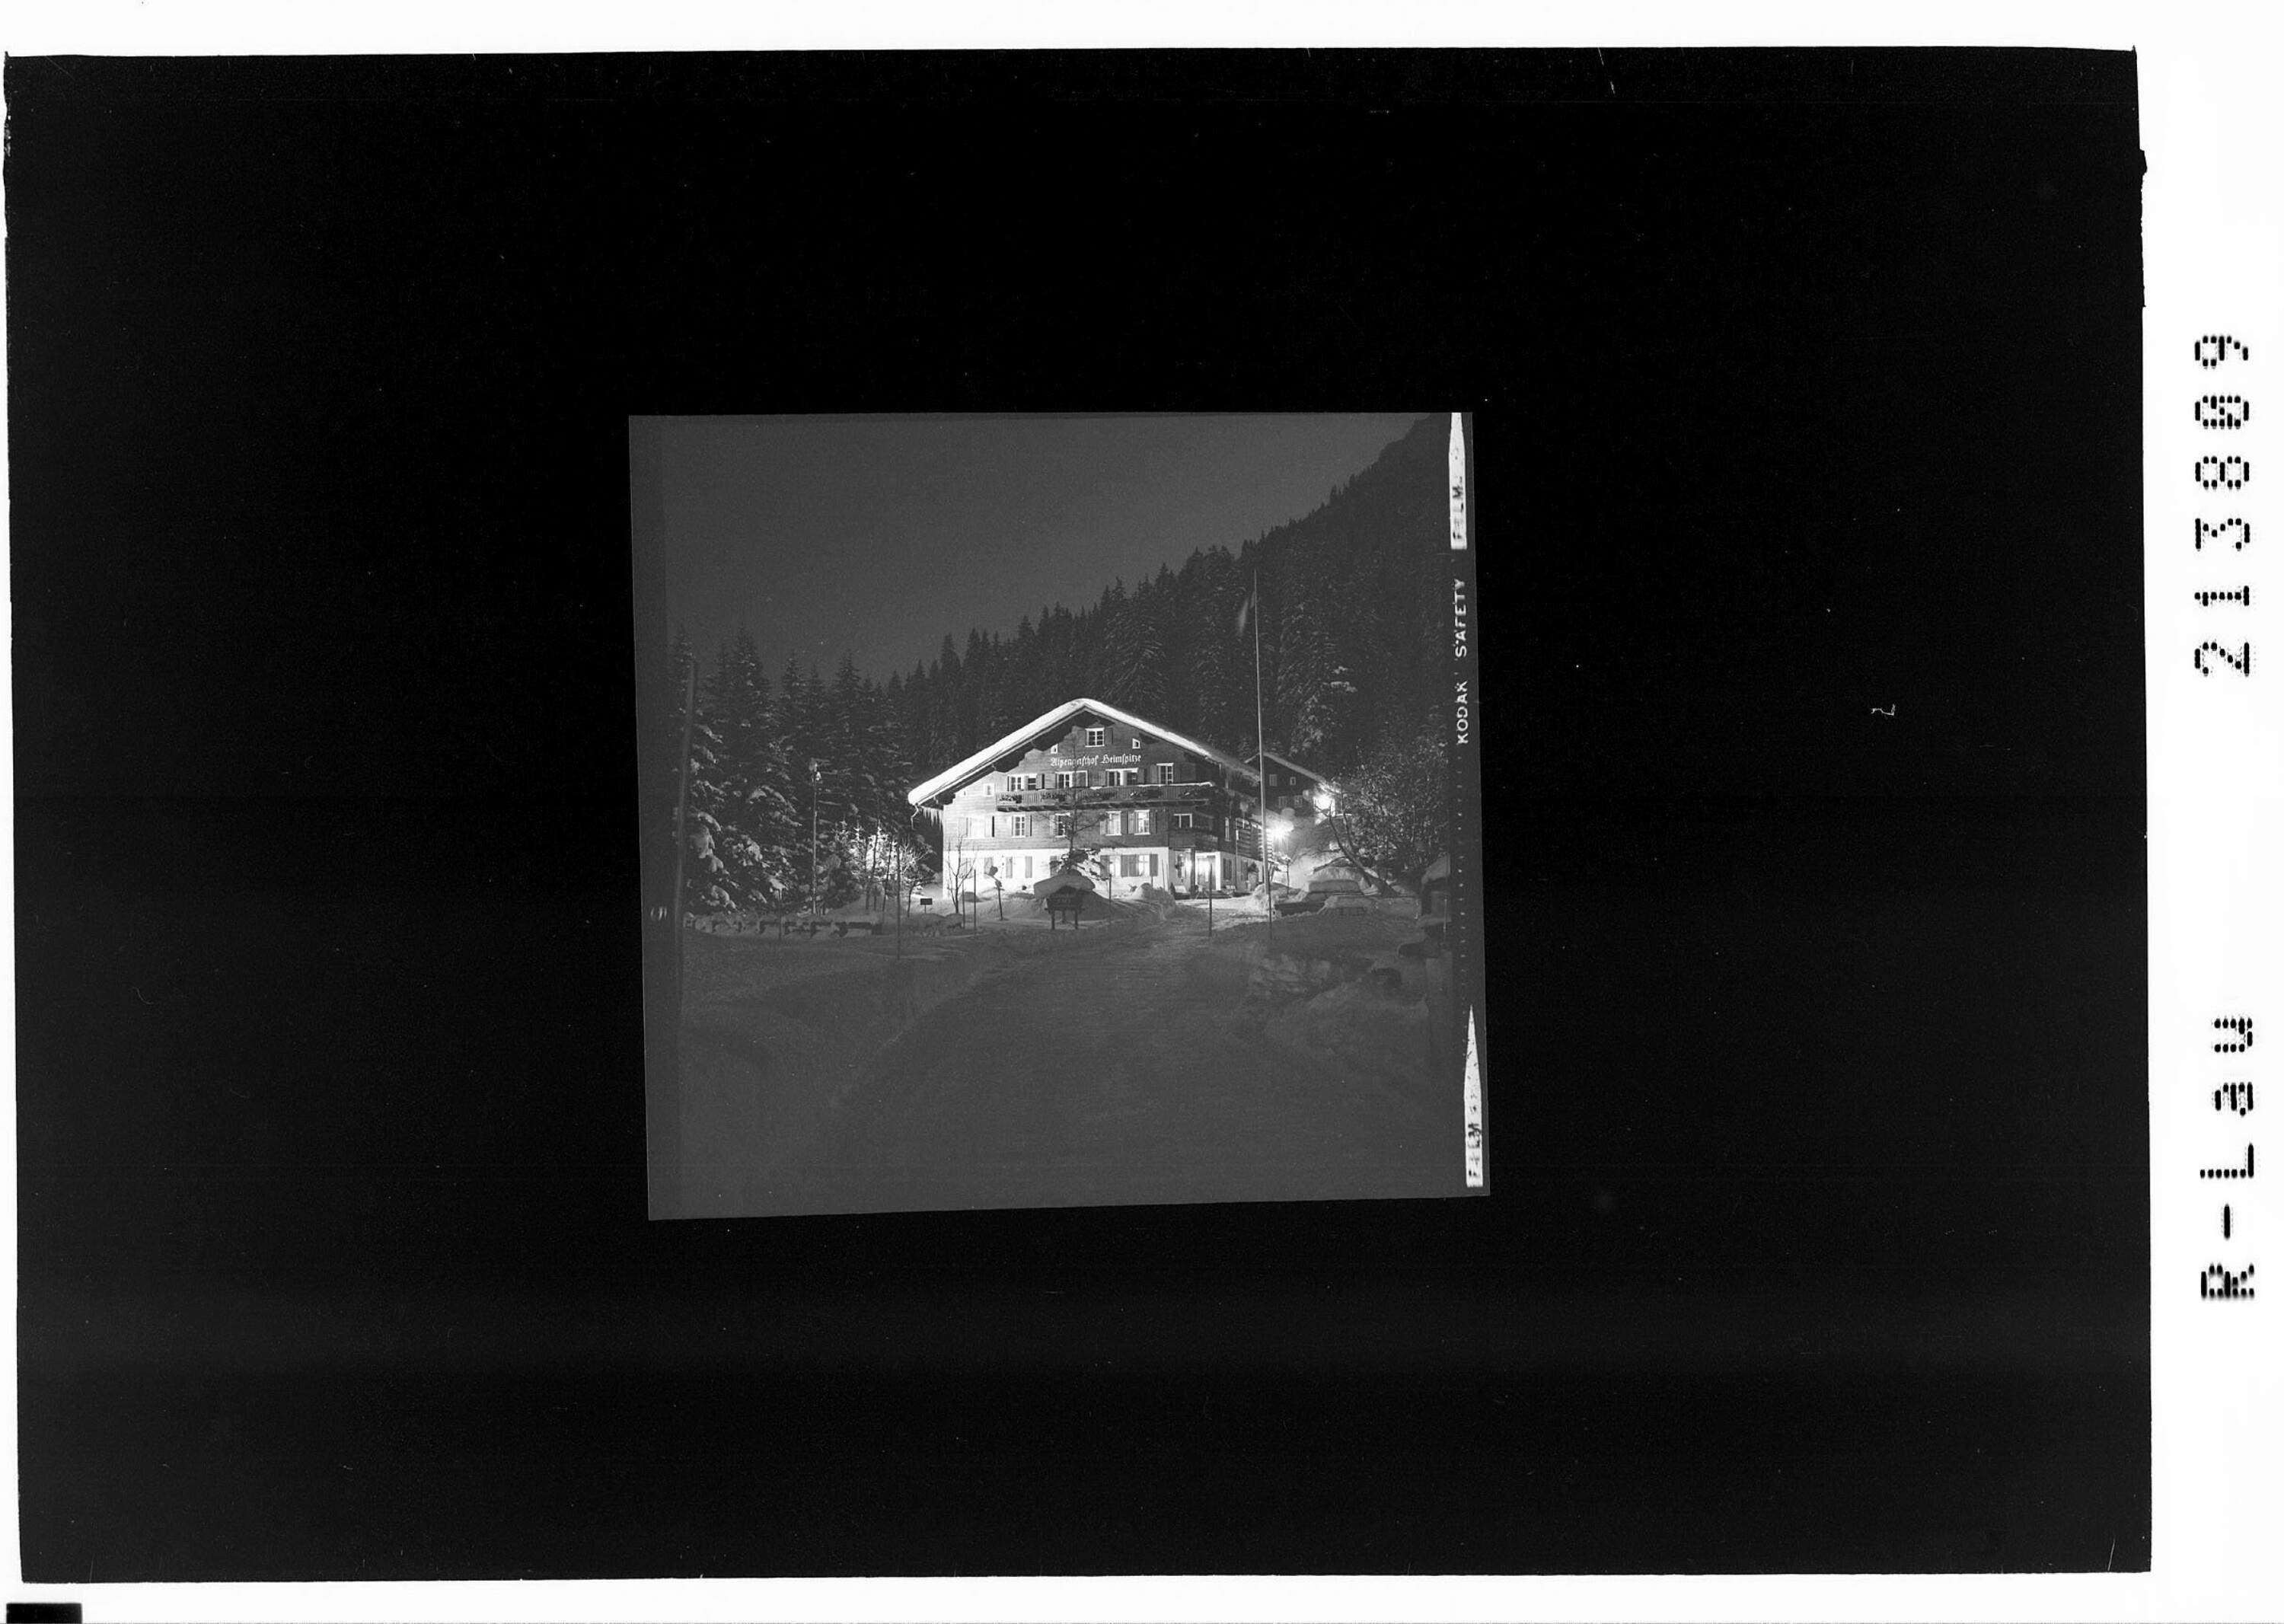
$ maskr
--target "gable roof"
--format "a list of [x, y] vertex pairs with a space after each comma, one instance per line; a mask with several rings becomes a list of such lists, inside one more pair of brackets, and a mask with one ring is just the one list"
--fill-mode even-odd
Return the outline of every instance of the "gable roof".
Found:
[[1265, 752], [1267, 759], [1317, 782], [1323, 783], [1333, 782], [1326, 776], [1272, 752]]
[[[996, 760], [1033, 742], [1040, 734], [1057, 728], [1082, 712], [1090, 712], [1111, 722], [1140, 730], [1190, 753], [1208, 759], [1257, 783], [1256, 769], [1238, 757], [1097, 699], [1082, 697], [1056, 707], [909, 791], [907, 800], [915, 807], [984, 771]], [[1313, 777], [1320, 777], [1270, 752], [1268, 758]]]

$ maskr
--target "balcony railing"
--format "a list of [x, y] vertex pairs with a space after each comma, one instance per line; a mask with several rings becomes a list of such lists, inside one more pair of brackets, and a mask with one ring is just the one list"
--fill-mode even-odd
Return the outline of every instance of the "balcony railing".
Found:
[[1210, 783], [1181, 783], [1168, 785], [1093, 785], [1084, 789], [1054, 789], [997, 792], [992, 799], [994, 808], [1000, 812], [1051, 811], [1128, 805], [1146, 806], [1155, 804], [1193, 805], [1212, 803], [1232, 792]]

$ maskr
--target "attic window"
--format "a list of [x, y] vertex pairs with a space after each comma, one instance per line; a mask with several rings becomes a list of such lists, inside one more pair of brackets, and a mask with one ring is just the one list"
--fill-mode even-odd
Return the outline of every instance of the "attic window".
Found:
[[1086, 729], [1086, 743], [1089, 747], [1099, 747], [1104, 745], [1106, 729], [1099, 727]]

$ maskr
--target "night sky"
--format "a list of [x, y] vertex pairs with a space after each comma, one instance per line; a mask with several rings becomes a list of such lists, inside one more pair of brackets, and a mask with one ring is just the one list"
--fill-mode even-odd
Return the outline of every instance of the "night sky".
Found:
[[742, 625], [753, 634], [772, 675], [794, 652], [829, 675], [845, 652], [877, 680], [935, 655], [947, 632], [964, 644], [970, 627], [1011, 634], [1021, 617], [1058, 601], [1076, 610], [1093, 603], [1115, 576], [1131, 583], [1206, 545], [1236, 546], [1313, 510], [1415, 424], [1421, 414], [681, 419], [663, 425], [666, 542], [671, 614], [706, 658]]

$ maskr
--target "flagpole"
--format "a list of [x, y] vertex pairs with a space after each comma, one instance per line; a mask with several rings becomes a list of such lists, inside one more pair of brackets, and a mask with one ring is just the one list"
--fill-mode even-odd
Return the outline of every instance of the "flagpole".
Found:
[[1264, 917], [1273, 923], [1274, 910], [1273, 893], [1268, 876], [1267, 848], [1265, 749], [1259, 630], [1263, 610], [1258, 598], [1258, 570], [1255, 572], [1251, 605], [1254, 634], [1256, 691], [1257, 843], [1261, 855], [1263, 877]]

